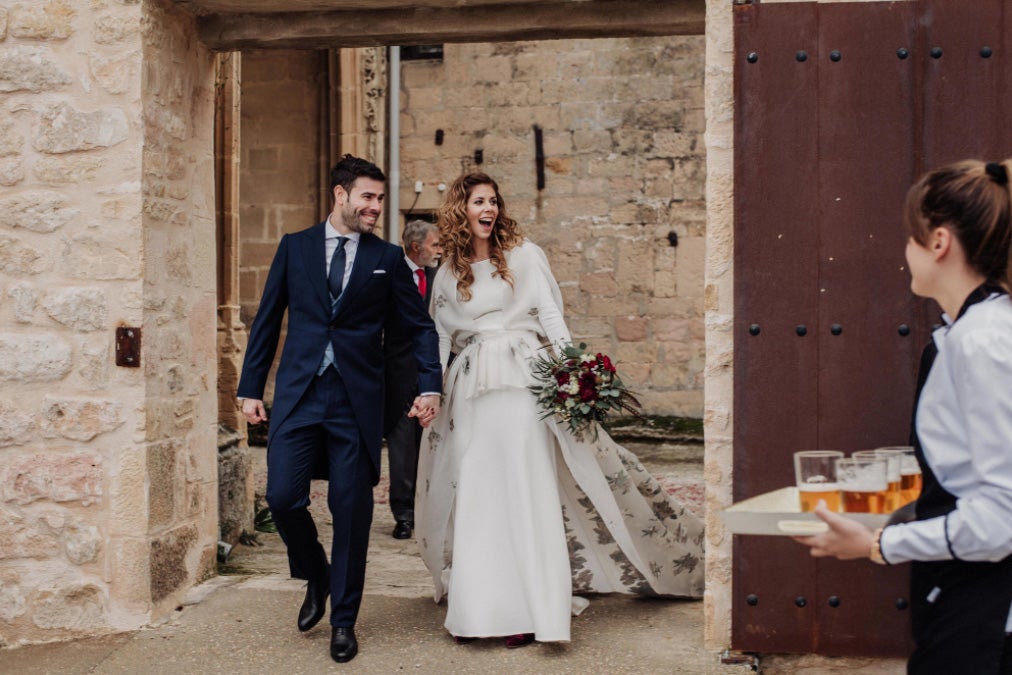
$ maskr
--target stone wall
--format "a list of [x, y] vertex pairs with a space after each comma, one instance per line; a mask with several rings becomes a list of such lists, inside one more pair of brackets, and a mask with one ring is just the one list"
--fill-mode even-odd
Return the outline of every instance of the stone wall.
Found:
[[[511, 214], [546, 251], [564, 294], [567, 320], [575, 339], [616, 357], [626, 383], [636, 391], [648, 413], [702, 416], [704, 347], [703, 288], [706, 224], [702, 36], [658, 38], [575, 40], [445, 45], [443, 61], [406, 61], [402, 66], [400, 205], [406, 211], [415, 200], [415, 181], [424, 183], [414, 209], [429, 212], [440, 204], [439, 183], [449, 184], [463, 170], [482, 169], [498, 181]], [[545, 190], [536, 190], [534, 124], [543, 128], [546, 178]], [[436, 130], [443, 130], [443, 145], [435, 144]], [[474, 153], [481, 149], [483, 164], [476, 165]], [[677, 248], [668, 243], [671, 231], [677, 236]]]
[[705, 292], [706, 344], [704, 433], [705, 437], [704, 476], [706, 495], [706, 586], [704, 597], [705, 620], [704, 634], [706, 645], [714, 650], [730, 646], [732, 611], [732, 536], [727, 533], [718, 512], [732, 505], [733, 455], [733, 322], [734, 316], [733, 253], [734, 213], [733, 209], [734, 163], [733, 19], [731, 3], [708, 0], [707, 4], [705, 96], [706, 100], [707, 198], [707, 246]]
[[[202, 487], [214, 484], [214, 420], [213, 375], [214, 335], [213, 226], [188, 217], [194, 211], [214, 212], [200, 197], [201, 184], [211, 185], [210, 166], [202, 167], [193, 148], [210, 148], [210, 136], [193, 125], [207, 101], [191, 106], [191, 93], [200, 87], [207, 53], [183, 37], [193, 34], [193, 25], [147, 2], [0, 1], [0, 301], [0, 646], [132, 628], [172, 609], [172, 593], [156, 598], [150, 583], [153, 572], [178, 581], [179, 590], [208, 572], [207, 551], [214, 552], [214, 503], [207, 504]], [[115, 367], [114, 330], [118, 325], [144, 327], [143, 368]], [[174, 494], [185, 476], [185, 499], [153, 529], [149, 491]], [[167, 135], [175, 146], [192, 150], [181, 156], [146, 151], [146, 142]], [[144, 236], [147, 225], [162, 229], [162, 236]], [[210, 474], [202, 460], [206, 435]], [[148, 470], [174, 464], [174, 473]], [[142, 57], [158, 56], [142, 69]], [[200, 305], [209, 288], [206, 311]]]
[[145, 255], [143, 324], [145, 332], [145, 438], [147, 505], [147, 557], [150, 567], [145, 589], [157, 615], [171, 607], [192, 584], [215, 574], [218, 533], [217, 490], [217, 311], [213, 131], [214, 109], [214, 55], [197, 42], [193, 18], [151, 1], [145, 14], [142, 93], [145, 140], [143, 151], [143, 228]]
[[[320, 134], [320, 78], [325, 76], [323, 52], [303, 50], [244, 51], [242, 65], [240, 191], [240, 318], [248, 328], [252, 323], [275, 251], [282, 235], [304, 229], [318, 222]], [[265, 399], [272, 399], [274, 371], [268, 381]]]

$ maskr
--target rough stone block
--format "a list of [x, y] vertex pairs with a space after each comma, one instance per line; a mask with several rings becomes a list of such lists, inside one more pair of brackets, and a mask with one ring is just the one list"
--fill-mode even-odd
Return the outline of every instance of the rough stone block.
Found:
[[613, 326], [611, 321], [607, 319], [593, 318], [578, 316], [568, 322], [573, 335], [574, 343], [586, 339], [595, 350], [611, 353], [612, 344]]
[[610, 272], [596, 272], [582, 275], [580, 279], [580, 289], [583, 291], [592, 295], [606, 297], [614, 297], [617, 293], [617, 285], [615, 282], [614, 274]]
[[71, 5], [61, 0], [55, 0], [51, 2], [13, 5], [10, 10], [9, 23], [9, 30], [12, 37], [45, 40], [65, 40], [73, 33], [72, 23], [76, 12]]
[[444, 87], [420, 87], [407, 90], [406, 94], [405, 107], [409, 107], [412, 111], [431, 110], [439, 110], [443, 109], [444, 101]]
[[691, 327], [692, 321], [686, 319], [665, 318], [654, 318], [653, 325], [654, 338], [662, 342], [681, 342], [686, 343], [692, 340]]
[[640, 390], [645, 386], [649, 379], [651, 370], [651, 363], [623, 362], [617, 365], [618, 373], [625, 385], [634, 389], [634, 394], [640, 399], [642, 395]]
[[140, 17], [140, 11], [120, 14], [107, 13], [96, 17], [92, 34], [94, 41], [99, 44], [114, 44], [122, 42], [130, 38], [138, 39], [141, 34]]
[[149, 527], [171, 524], [175, 513], [176, 487], [183, 482], [183, 473], [178, 463], [179, 444], [176, 440], [149, 444], [147, 451], [147, 475], [149, 514]]
[[41, 628], [51, 629], [58, 628], [83, 632], [107, 627], [106, 602], [103, 590], [95, 584], [75, 582], [57, 588], [40, 591], [32, 600], [34, 605], [32, 616], [35, 625]]
[[70, 344], [57, 337], [49, 335], [10, 333], [0, 333], [0, 381], [42, 382], [59, 380], [66, 376], [72, 366], [72, 352]]
[[0, 53], [0, 92], [30, 91], [35, 93], [54, 90], [72, 82], [72, 77], [60, 67], [58, 60], [49, 48], [16, 45], [5, 47]]
[[103, 471], [100, 456], [88, 453], [53, 453], [17, 456], [9, 460], [0, 473], [0, 495], [4, 501], [25, 504], [41, 499], [57, 502], [79, 501], [86, 506], [98, 500], [102, 494]]
[[64, 243], [62, 255], [63, 267], [69, 275], [77, 278], [99, 280], [136, 279], [140, 278], [142, 258], [138, 244], [132, 238], [122, 237], [96, 237], [89, 235], [82, 235]]
[[658, 361], [659, 357], [657, 345], [655, 343], [647, 341], [637, 342], [631, 342], [619, 341], [616, 345], [615, 353], [611, 356], [616, 363], [643, 363], [650, 364]]
[[65, 207], [65, 200], [59, 193], [48, 191], [28, 191], [0, 200], [0, 222], [11, 228], [22, 228], [41, 233], [53, 232], [77, 216], [78, 210]]
[[13, 120], [7, 119], [5, 120], [0, 120], [0, 157], [18, 156], [22, 153], [24, 144], [24, 137], [17, 128]]
[[198, 542], [198, 533], [193, 525], [178, 528], [151, 542], [150, 573], [150, 588], [152, 601], [157, 602], [165, 598], [184, 584], [190, 576], [186, 564], [186, 558]]
[[[0, 235], [0, 271], [15, 276], [24, 276], [38, 274], [50, 270], [54, 263], [47, 254], [33, 247], [21, 239]], [[16, 305], [16, 314], [20, 319], [22, 306]], [[15, 291], [13, 287], [7, 294], [14, 298]], [[34, 308], [34, 301], [31, 307]]]
[[138, 50], [125, 50], [110, 56], [93, 52], [89, 56], [91, 73], [102, 88], [110, 94], [122, 94], [140, 89], [139, 64], [143, 61]]
[[0, 447], [5, 447], [24, 444], [33, 439], [36, 429], [35, 421], [31, 415], [18, 409], [8, 401], [0, 400]]
[[649, 324], [649, 320], [644, 317], [620, 317], [615, 319], [615, 332], [618, 339], [624, 342], [641, 342], [646, 340]]
[[107, 306], [105, 293], [95, 288], [67, 288], [47, 293], [42, 300], [41, 306], [51, 318], [59, 323], [83, 332], [99, 330], [106, 327], [108, 316]]
[[58, 554], [60, 549], [56, 535], [45, 523], [38, 520], [29, 521], [16, 511], [0, 508], [0, 520], [4, 525], [0, 530], [0, 560], [21, 558], [42, 559], [50, 558]]
[[7, 32], [8, 16], [8, 12], [7, 8], [0, 8], [0, 41], [5, 39]]
[[78, 348], [77, 371], [81, 382], [88, 388], [92, 390], [101, 390], [107, 386], [109, 377], [109, 369], [114, 357], [110, 346], [104, 342], [92, 344], [85, 342]]
[[234, 545], [244, 531], [253, 532], [253, 464], [249, 448], [235, 445], [222, 451], [221, 447], [218, 456], [218, 520], [222, 539]]
[[38, 300], [39, 293], [35, 288], [27, 284], [22, 283], [12, 286], [8, 291], [8, 295], [14, 302], [14, 312], [16, 321], [23, 323], [29, 323], [33, 320], [35, 308]]
[[26, 599], [20, 586], [20, 577], [12, 570], [0, 571], [0, 621], [10, 622], [25, 613], [27, 604]]
[[33, 142], [35, 149], [41, 152], [55, 154], [115, 146], [126, 139], [129, 131], [129, 124], [123, 110], [118, 108], [107, 108], [89, 112], [79, 111], [66, 102], [49, 106], [41, 112], [39, 119], [39, 132]]
[[105, 165], [103, 158], [74, 154], [65, 156], [51, 156], [41, 157], [35, 164], [33, 170], [34, 175], [40, 182], [61, 187], [91, 181], [99, 169]]
[[89, 399], [81, 399], [59, 398], [47, 396], [44, 400], [42, 427], [43, 433], [48, 437], [58, 436], [79, 441], [88, 441], [103, 433], [116, 429], [124, 423], [121, 413], [121, 406], [118, 402]]
[[0, 185], [8, 187], [15, 185], [25, 179], [25, 174], [24, 165], [20, 158], [6, 158], [0, 160]]
[[62, 532], [63, 549], [68, 559], [76, 565], [83, 565], [96, 559], [102, 547], [102, 538], [97, 527], [78, 522], [68, 525]]
[[539, 52], [520, 54], [516, 56], [512, 63], [512, 80], [529, 80], [539, 83], [556, 80], [558, 76], [558, 56], [554, 53]]

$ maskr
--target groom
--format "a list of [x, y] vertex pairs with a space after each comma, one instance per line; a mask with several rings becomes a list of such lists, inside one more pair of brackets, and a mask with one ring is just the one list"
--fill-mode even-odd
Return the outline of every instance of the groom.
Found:
[[[288, 314], [287, 334], [277, 374], [268, 444], [267, 503], [287, 549], [292, 576], [308, 580], [306, 596], [297, 621], [302, 632], [311, 628], [325, 615], [327, 595], [331, 596], [331, 657], [338, 662], [350, 661], [358, 651], [354, 628], [361, 601], [373, 505], [372, 488], [379, 480], [384, 378], [382, 334], [386, 324], [408, 333], [419, 372], [419, 394], [409, 413], [426, 426], [438, 415], [441, 384], [437, 336], [400, 248], [373, 235], [382, 210], [385, 176], [376, 165], [348, 154], [333, 167], [330, 183], [334, 206], [326, 221], [303, 231], [281, 237], [251, 330], [237, 393], [246, 419], [254, 425], [267, 419], [262, 399], [267, 376], [275, 355], [286, 310]], [[329, 480], [328, 505], [333, 521], [333, 542], [329, 565], [314, 522], [308, 511], [310, 482], [319, 466]]]

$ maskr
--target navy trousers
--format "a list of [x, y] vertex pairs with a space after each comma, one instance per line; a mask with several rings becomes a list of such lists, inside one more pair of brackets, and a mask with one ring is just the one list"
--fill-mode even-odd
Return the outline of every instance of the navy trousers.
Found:
[[[348, 391], [341, 377], [332, 366], [321, 375], [316, 376], [299, 403], [277, 431], [268, 450], [268, 476], [266, 498], [279, 533], [286, 545], [293, 577], [324, 581], [329, 576], [331, 595], [331, 625], [339, 627], [354, 627], [362, 597], [369, 536], [373, 512], [372, 467], [351, 408]], [[310, 499], [310, 482], [316, 468], [324, 459], [329, 470], [328, 506], [333, 520], [333, 541], [329, 567], [324, 549], [319, 541], [317, 528], [308, 510]]]

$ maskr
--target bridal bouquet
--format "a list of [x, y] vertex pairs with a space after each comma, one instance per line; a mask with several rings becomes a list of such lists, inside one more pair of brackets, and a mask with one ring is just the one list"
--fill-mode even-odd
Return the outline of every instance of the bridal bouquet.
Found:
[[596, 438], [596, 423], [604, 420], [610, 412], [624, 411], [637, 415], [640, 403], [623, 384], [609, 357], [601, 353], [593, 354], [585, 350], [587, 345], [582, 343], [577, 347], [572, 345], [566, 346], [558, 356], [543, 355], [534, 361], [533, 373], [538, 383], [529, 387], [536, 397], [544, 419], [554, 415], [567, 424], [571, 432], [578, 436], [589, 427]]

